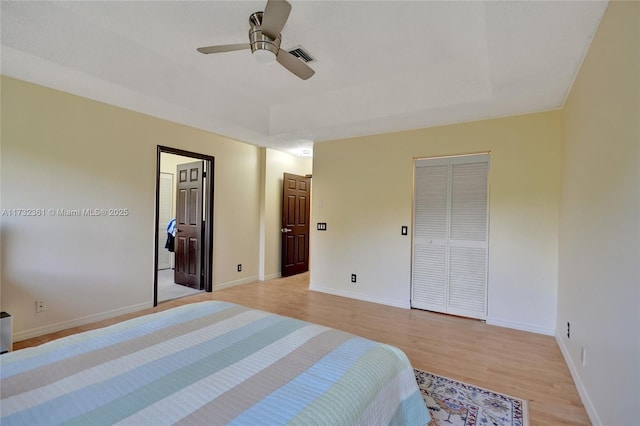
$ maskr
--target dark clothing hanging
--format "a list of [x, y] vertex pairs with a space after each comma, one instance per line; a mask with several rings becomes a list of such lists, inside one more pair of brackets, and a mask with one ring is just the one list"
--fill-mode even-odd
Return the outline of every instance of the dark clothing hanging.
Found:
[[170, 252], [174, 252], [175, 250], [175, 243], [176, 223], [176, 219], [174, 218], [169, 221], [169, 222], [167, 226], [167, 240], [165, 246], [166, 249]]
[[166, 249], [170, 252], [174, 252], [175, 250], [175, 238], [172, 234], [168, 233], [167, 234], [167, 240], [165, 246]]

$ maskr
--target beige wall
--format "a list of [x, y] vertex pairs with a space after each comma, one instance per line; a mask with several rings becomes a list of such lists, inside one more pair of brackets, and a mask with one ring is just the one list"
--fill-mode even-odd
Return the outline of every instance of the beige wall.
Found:
[[[49, 214], [38, 217], [1, 217], [1, 295], [0, 308], [13, 314], [15, 338], [19, 339], [150, 306], [153, 296], [154, 208], [157, 144], [215, 156], [214, 237], [214, 288], [258, 279], [260, 187], [262, 183], [259, 148], [229, 139], [53, 90], [2, 77], [2, 110], [1, 209], [45, 209], [128, 208], [127, 217], [55, 217]], [[35, 300], [47, 301], [47, 312], [35, 314]], [[243, 273], [236, 272], [237, 263], [243, 263]]]
[[[563, 170], [559, 262], [559, 287], [557, 337], [593, 424], [614, 425], [638, 424], [637, 407], [640, 397], [640, 48], [640, 2], [615, 2], [610, 3], [563, 110], [566, 138]], [[566, 323], [571, 322], [571, 339], [566, 337]], [[581, 363], [581, 348], [586, 350], [586, 364]]]
[[[314, 144], [312, 223], [327, 222], [327, 232], [312, 231], [312, 252], [311, 289], [408, 308], [410, 301], [411, 237], [400, 234], [402, 224], [411, 227], [413, 158], [491, 151], [489, 180], [490, 204], [488, 315], [489, 323], [549, 334], [554, 334], [556, 319], [557, 271], [557, 243], [562, 130], [559, 112], [537, 114]], [[350, 283], [350, 273], [357, 273], [357, 284]]]
[[305, 176], [312, 173], [312, 160], [308, 158], [301, 158], [288, 154], [270, 149], [265, 149], [264, 155], [265, 161], [265, 176], [263, 220], [264, 226], [263, 240], [261, 246], [261, 251], [264, 269], [259, 279], [269, 279], [279, 277], [281, 273], [281, 235], [280, 231], [282, 220], [283, 172]]

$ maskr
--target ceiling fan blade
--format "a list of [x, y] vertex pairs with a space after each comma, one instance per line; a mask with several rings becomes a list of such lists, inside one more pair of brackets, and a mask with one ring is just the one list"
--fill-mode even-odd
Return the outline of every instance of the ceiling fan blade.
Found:
[[308, 79], [314, 75], [315, 71], [308, 66], [308, 65], [298, 58], [285, 50], [281, 49], [278, 52], [276, 59], [279, 63], [291, 72], [300, 78], [304, 80]]
[[285, 0], [268, 0], [263, 14], [262, 27], [262, 33], [273, 40], [275, 40], [282, 30], [287, 20], [291, 10], [291, 5]]
[[250, 48], [250, 44], [246, 43], [240, 44], [234, 44], [222, 45], [203, 47], [197, 48], [197, 51], [204, 54], [218, 53], [225, 52], [241, 50], [248, 49]]

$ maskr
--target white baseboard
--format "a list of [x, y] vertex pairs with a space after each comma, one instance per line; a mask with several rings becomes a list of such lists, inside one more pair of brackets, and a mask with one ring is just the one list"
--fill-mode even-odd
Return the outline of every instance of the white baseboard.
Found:
[[339, 296], [354, 299], [370, 302], [391, 306], [407, 309], [410, 309], [409, 301], [404, 302], [404, 301], [366, 296], [359, 293], [337, 290], [320, 286], [311, 286], [309, 290], [316, 291]]
[[252, 276], [247, 278], [246, 278], [227, 282], [214, 285], [213, 291], [220, 290], [227, 288], [232, 287], [239, 285], [251, 283], [259, 280], [257, 276]]
[[493, 318], [488, 317], [486, 320], [486, 324], [503, 327], [524, 331], [551, 336], [555, 336], [555, 330], [523, 323], [521, 323]]
[[281, 278], [281, 273], [280, 272], [276, 273], [267, 275], [264, 277], [264, 281], [270, 280], [273, 279]]
[[52, 333], [71, 328], [85, 325], [100, 321], [135, 312], [145, 309], [153, 307], [153, 302], [146, 302], [139, 304], [130, 306], [83, 317], [75, 319], [26, 330], [18, 332], [13, 335], [13, 341], [16, 342]]
[[601, 426], [602, 423], [584, 385], [578, 372], [578, 370], [571, 357], [568, 349], [565, 345], [564, 342], [560, 336], [556, 334], [555, 337], [562, 354], [569, 369], [575, 385], [592, 425]]

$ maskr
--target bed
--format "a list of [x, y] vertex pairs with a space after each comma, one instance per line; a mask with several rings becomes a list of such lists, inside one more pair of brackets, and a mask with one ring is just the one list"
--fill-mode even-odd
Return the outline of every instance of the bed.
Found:
[[226, 302], [210, 301], [186, 305], [126, 321], [115, 325], [70, 336], [38, 346], [0, 355], [0, 425], [66, 424], [73, 425], [106, 424], [139, 425], [192, 424], [276, 425], [281, 424], [317, 425], [423, 425], [429, 423], [429, 415], [416, 383], [413, 370], [405, 354], [399, 349], [326, 327]]

